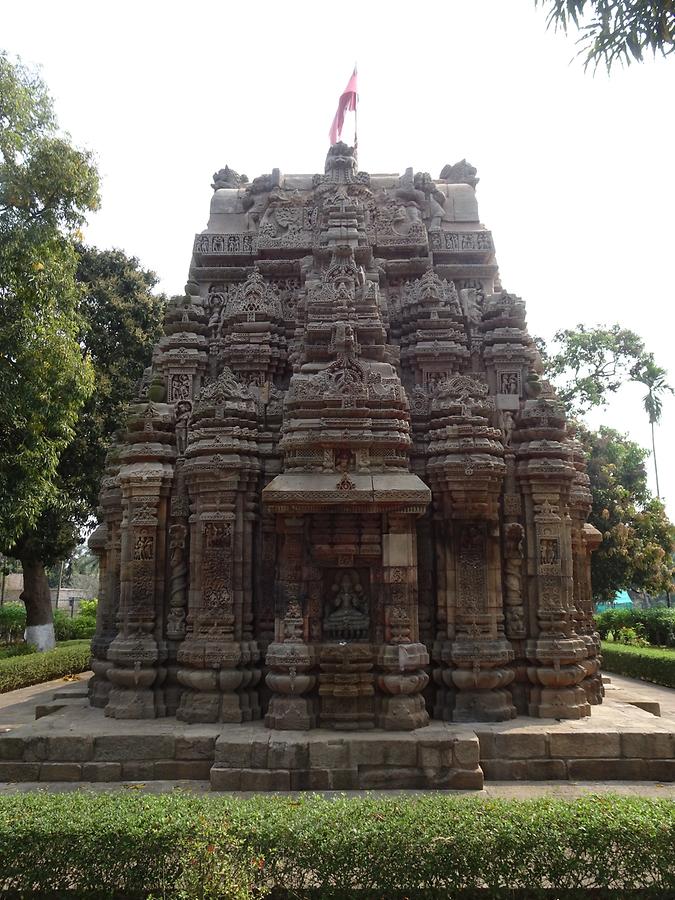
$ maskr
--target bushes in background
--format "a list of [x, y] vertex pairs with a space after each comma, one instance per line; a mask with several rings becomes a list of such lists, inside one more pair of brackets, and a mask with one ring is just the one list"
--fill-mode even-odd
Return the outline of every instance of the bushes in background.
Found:
[[159, 897], [227, 897], [278, 896], [467, 897], [482, 889], [484, 897], [497, 897], [507, 890], [522, 890], [524, 896], [572, 897], [572, 892], [649, 890], [656, 896], [671, 896], [675, 890], [675, 805], [666, 800], [600, 796], [568, 802], [548, 798], [526, 801], [453, 798], [443, 794], [386, 798], [256, 797], [249, 799], [171, 795], [76, 794], [21, 794], [0, 797], [0, 884], [19, 895]]
[[0, 643], [10, 643], [22, 639], [26, 623], [26, 614], [24, 604], [17, 602], [9, 602], [0, 606]]
[[675, 650], [665, 649], [654, 647], [638, 647], [603, 641], [602, 646], [602, 668], [606, 671], [637, 678], [669, 687], [675, 687]]
[[[71, 619], [69, 611], [62, 609], [55, 609], [53, 615], [54, 619], [55, 635], [57, 641], [78, 640], [87, 638], [91, 639], [95, 633], [97, 600], [81, 600], [78, 614]], [[11, 643], [22, 639], [26, 624], [26, 614], [24, 604], [19, 602], [9, 602], [0, 607], [0, 643]]]
[[89, 640], [63, 642], [54, 649], [46, 652], [15, 655], [0, 660], [0, 693], [40, 683], [65, 676], [79, 673], [88, 670], [91, 653]]
[[633, 629], [638, 635], [642, 635], [651, 645], [675, 647], [675, 608], [658, 607], [647, 609], [634, 608], [624, 609], [609, 609], [595, 616], [596, 627], [602, 638], [606, 639], [610, 632], [615, 633], [624, 628]]
[[94, 636], [96, 624], [95, 614], [93, 616], [80, 613], [72, 619], [69, 614], [61, 610], [54, 610], [54, 619], [55, 635], [57, 641], [76, 640], [88, 638], [90, 639]]

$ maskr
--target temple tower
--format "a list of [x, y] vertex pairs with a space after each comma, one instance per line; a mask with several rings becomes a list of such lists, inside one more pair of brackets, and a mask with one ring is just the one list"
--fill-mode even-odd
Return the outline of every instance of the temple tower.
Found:
[[551, 386], [540, 378], [540, 358], [526, 328], [524, 303], [499, 285], [492, 235], [478, 220], [475, 170], [464, 161], [444, 168], [438, 180], [409, 168], [402, 176], [359, 173], [353, 149], [338, 143], [330, 149], [322, 175], [284, 175], [277, 169], [250, 182], [227, 167], [215, 174], [209, 226], [196, 237], [185, 296], [167, 309], [165, 330], [130, 411], [128, 427], [111, 450], [101, 496], [101, 524], [90, 541], [101, 560], [101, 597], [90, 694], [92, 704], [121, 719], [174, 715], [186, 722], [244, 723], [261, 717], [268, 729], [418, 730], [435, 718], [450, 722], [501, 721], [520, 715], [566, 718], [584, 716], [602, 697], [590, 591], [589, 560], [598, 535], [585, 521], [590, 504], [584, 460]]

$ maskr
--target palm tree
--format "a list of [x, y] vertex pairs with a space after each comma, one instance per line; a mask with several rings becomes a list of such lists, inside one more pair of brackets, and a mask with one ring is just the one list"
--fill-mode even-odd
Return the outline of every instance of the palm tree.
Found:
[[663, 396], [668, 392], [673, 393], [673, 389], [666, 381], [667, 371], [656, 364], [652, 355], [650, 354], [635, 365], [631, 371], [631, 380], [642, 384], [647, 387], [647, 392], [643, 398], [643, 406], [648, 416], [651, 428], [652, 449], [655, 472], [657, 498], [661, 498], [660, 492], [655, 441], [655, 424], [659, 424], [662, 414]]
[[[635, 365], [631, 371], [631, 379], [646, 386], [647, 392], [643, 398], [643, 405], [649, 419], [651, 430], [652, 450], [655, 472], [657, 498], [661, 500], [658, 473], [658, 469], [655, 442], [655, 430], [654, 426], [660, 422], [662, 411], [663, 397], [666, 392], [674, 393], [672, 388], [666, 381], [667, 371], [656, 364], [652, 355], [650, 354]], [[671, 600], [670, 591], [666, 590], [666, 605], [671, 608]]]

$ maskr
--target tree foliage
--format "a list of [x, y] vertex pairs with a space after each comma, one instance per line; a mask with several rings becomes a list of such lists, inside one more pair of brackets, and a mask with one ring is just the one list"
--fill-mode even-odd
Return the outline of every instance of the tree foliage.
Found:
[[101, 251], [95, 248], [78, 246], [79, 259], [76, 276], [81, 290], [77, 309], [79, 326], [78, 341], [94, 372], [93, 391], [81, 408], [73, 429], [73, 437], [61, 454], [54, 479], [54, 490], [36, 523], [21, 534], [11, 551], [14, 555], [39, 559], [46, 567], [70, 555], [78, 542], [82, 529], [95, 513], [106, 453], [114, 432], [123, 425], [126, 405], [132, 397], [135, 385], [150, 360], [152, 349], [160, 335], [166, 298], [151, 293], [157, 281], [155, 274], [143, 269], [136, 258], [129, 257], [120, 250]]
[[547, 23], [548, 27], [560, 28], [567, 33], [572, 26], [581, 32], [577, 42], [580, 46], [579, 54], [585, 57], [584, 63], [586, 68], [591, 65], [595, 68], [604, 62], [608, 72], [615, 63], [629, 64], [643, 61], [646, 54], [668, 56], [675, 51], [675, 3], [671, 0], [535, 0], [536, 4], [548, 8]]
[[79, 346], [78, 291], [75, 277], [77, 260], [72, 238], [88, 212], [98, 207], [98, 178], [91, 154], [73, 147], [69, 138], [58, 133], [51, 100], [40, 77], [0, 51], [0, 385], [0, 545], [5, 547], [35, 522], [47, 503], [54, 497], [54, 478], [61, 453], [72, 439], [79, 409], [92, 391], [92, 368]]
[[617, 392], [648, 359], [642, 339], [634, 332], [617, 324], [611, 326], [599, 325], [590, 327], [580, 323], [573, 329], [559, 330], [554, 336], [554, 352], [546, 351], [544, 357], [546, 373], [555, 383], [558, 395], [573, 415], [582, 415], [594, 407], [606, 405], [611, 395]]
[[672, 588], [675, 530], [668, 518], [662, 503], [650, 494], [644, 462], [649, 453], [627, 437], [612, 429], [603, 427], [597, 432], [578, 426], [578, 436], [585, 449], [592, 492], [592, 509], [589, 520], [603, 535], [603, 542], [592, 557], [592, 572], [593, 592], [596, 600], [612, 600], [619, 589], [633, 589], [659, 594]]

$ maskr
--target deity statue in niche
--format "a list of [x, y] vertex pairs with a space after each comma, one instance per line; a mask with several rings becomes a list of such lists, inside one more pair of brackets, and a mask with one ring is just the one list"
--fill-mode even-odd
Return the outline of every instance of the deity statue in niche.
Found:
[[323, 625], [324, 638], [331, 640], [366, 640], [369, 635], [370, 620], [367, 608], [367, 602], [357, 573], [353, 570], [346, 570], [339, 575], [336, 582], [332, 586], [332, 596], [327, 601]]

